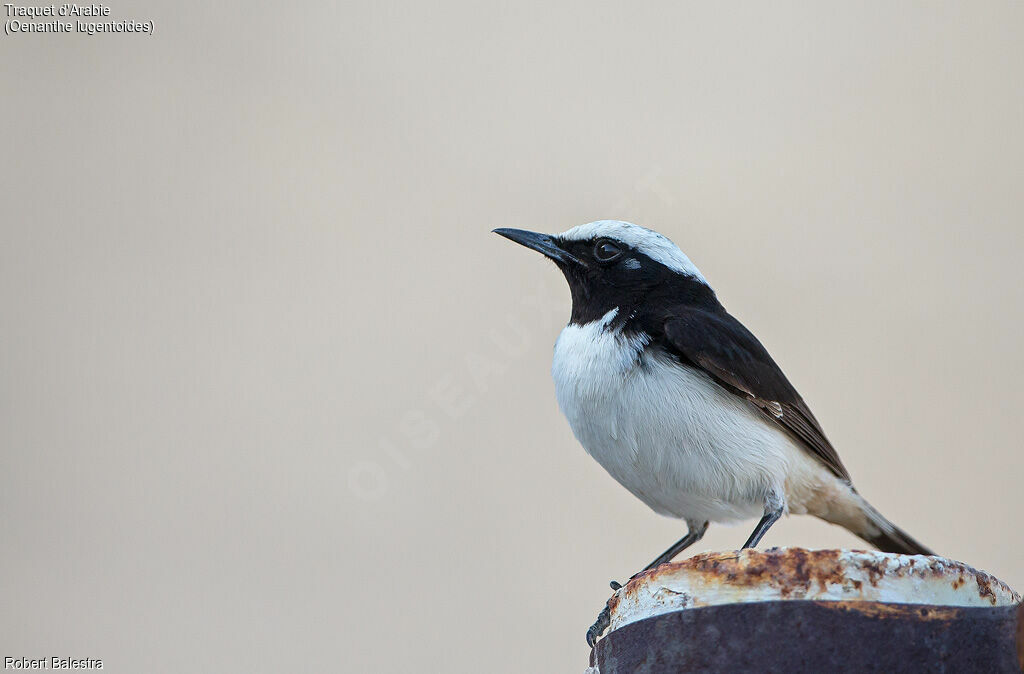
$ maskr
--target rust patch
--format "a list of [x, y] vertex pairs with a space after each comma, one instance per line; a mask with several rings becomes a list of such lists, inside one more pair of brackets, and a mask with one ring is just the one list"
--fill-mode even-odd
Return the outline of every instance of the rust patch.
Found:
[[878, 561], [871, 561], [866, 561], [860, 566], [868, 575], [868, 581], [872, 587], [877, 587], [878, 583], [887, 573], [887, 564], [877, 562]]
[[705, 576], [706, 581], [743, 587], [767, 585], [778, 589], [784, 597], [799, 591], [807, 592], [816, 583], [822, 590], [833, 584], [843, 584], [847, 582], [844, 566], [840, 562], [838, 550], [810, 551], [798, 548], [792, 548], [785, 551], [770, 550], [766, 552], [745, 551], [737, 555], [704, 554], [696, 556], [679, 564], [684, 570]]
[[615, 592], [609, 599], [606, 604], [606, 608], [607, 607], [611, 616], [615, 614], [619, 605], [621, 601], [620, 591]]
[[994, 578], [983, 572], [980, 572], [975, 576], [978, 587], [979, 596], [984, 599], [988, 599], [992, 605], [996, 605], [997, 599], [995, 592], [992, 587], [993, 582], [998, 582]]
[[631, 597], [645, 582], [658, 582], [660, 575], [673, 576], [681, 572], [700, 575], [706, 583], [729, 585], [739, 587], [769, 586], [777, 589], [783, 597], [806, 593], [816, 584], [823, 592], [831, 585], [850, 585], [859, 590], [862, 586], [861, 581], [852, 581], [847, 578], [847, 569], [840, 560], [840, 550], [811, 551], [799, 548], [792, 548], [785, 550], [771, 550], [764, 552], [749, 550], [736, 554], [704, 553], [681, 562], [665, 565], [638, 575], [625, 588]]
[[939, 606], [918, 606], [859, 601], [819, 601], [814, 603], [824, 608], [837, 611], [855, 612], [868, 617], [881, 619], [894, 618], [912, 618], [916, 620], [949, 622], [958, 619], [962, 612], [959, 607]]

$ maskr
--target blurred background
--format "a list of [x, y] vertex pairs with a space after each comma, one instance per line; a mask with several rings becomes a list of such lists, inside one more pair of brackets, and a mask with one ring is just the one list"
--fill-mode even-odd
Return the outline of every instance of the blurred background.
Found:
[[[816, 412], [865, 496], [922, 542], [1024, 589], [1024, 542], [1021, 538], [1022, 290], [1024, 119], [1024, 5], [1012, 2], [794, 3], [491, 3], [445, 2], [332, 4], [141, 2], [112, 6], [110, 19], [153, 20], [154, 35], [11, 35], [0, 38], [4, 98], [0, 278], [0, 656], [101, 658], [109, 671], [575, 672], [586, 666], [584, 634], [611, 590], [683, 534], [682, 523], [659, 517], [621, 488], [578, 446], [556, 406], [549, 370], [553, 342], [569, 316], [569, 292], [552, 264], [488, 232], [499, 225], [554, 232], [610, 217], [643, 223], [671, 237], [707, 275], [725, 305], [760, 337]], [[772, 529], [763, 546], [864, 547], [850, 534], [814, 520], [790, 517]], [[713, 525], [700, 550], [735, 549], [749, 531]]]

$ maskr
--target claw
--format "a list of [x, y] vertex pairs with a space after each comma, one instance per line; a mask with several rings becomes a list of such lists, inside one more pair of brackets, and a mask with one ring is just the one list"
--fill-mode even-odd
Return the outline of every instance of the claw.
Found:
[[596, 621], [587, 631], [586, 637], [588, 646], [592, 648], [595, 646], [597, 640], [610, 624], [610, 610], [607, 604], [599, 614]]
[[[588, 645], [592, 648], [595, 646], [596, 642], [610, 624], [610, 608], [611, 600], [610, 598], [599, 614], [594, 624], [588, 629], [586, 637]], [[611, 589], [616, 592], [623, 587], [618, 581], [612, 580], [609, 584]]]

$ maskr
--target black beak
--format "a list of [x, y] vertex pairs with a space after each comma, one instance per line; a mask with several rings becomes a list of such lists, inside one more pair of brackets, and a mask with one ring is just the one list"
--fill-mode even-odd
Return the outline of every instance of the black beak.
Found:
[[507, 228], [499, 228], [491, 231], [508, 239], [539, 252], [557, 262], [570, 263], [582, 265], [582, 261], [561, 248], [550, 235], [523, 230]]

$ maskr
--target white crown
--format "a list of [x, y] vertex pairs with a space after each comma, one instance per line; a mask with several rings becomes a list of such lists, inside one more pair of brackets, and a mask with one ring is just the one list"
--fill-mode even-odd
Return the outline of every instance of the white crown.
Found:
[[619, 241], [646, 255], [656, 261], [675, 271], [692, 277], [707, 285], [707, 281], [686, 255], [668, 238], [654, 231], [641, 226], [626, 222], [613, 220], [601, 220], [577, 226], [559, 235], [560, 239], [567, 241], [576, 241], [606, 238]]

